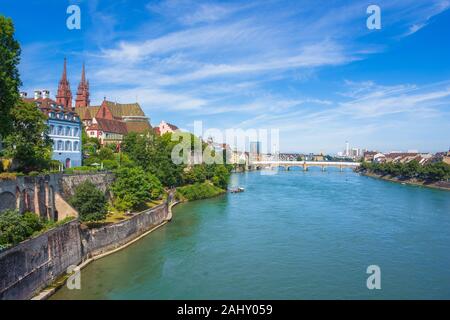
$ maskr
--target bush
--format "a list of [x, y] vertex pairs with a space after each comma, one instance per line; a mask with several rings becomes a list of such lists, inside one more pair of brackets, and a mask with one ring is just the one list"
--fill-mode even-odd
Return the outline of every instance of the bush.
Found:
[[178, 199], [183, 199], [191, 201], [214, 197], [224, 193], [226, 191], [214, 185], [209, 182], [205, 182], [203, 183], [198, 183], [177, 188], [177, 193], [176, 195]]
[[77, 186], [75, 190], [75, 194], [70, 198], [69, 203], [78, 211], [79, 215], [79, 219], [84, 222], [89, 221], [97, 221], [105, 219], [107, 214], [107, 200], [104, 194], [92, 183], [88, 181], [86, 181]]
[[119, 167], [119, 163], [115, 160], [104, 160], [103, 163], [104, 170], [105, 169], [111, 170], [115, 170]]
[[155, 175], [145, 172], [139, 167], [129, 168], [125, 167], [116, 171], [116, 180], [113, 185], [112, 189], [114, 196], [114, 203], [117, 209], [122, 210], [130, 210], [135, 209], [140, 205], [148, 201], [159, 198], [163, 192], [163, 189], [160, 181]]
[[13, 173], [3, 172], [4, 173], [0, 173], [0, 180], [16, 180], [16, 179], [18, 175], [17, 173]]
[[27, 212], [22, 215], [14, 210], [8, 210], [0, 213], [0, 247], [3, 248], [11, 246], [16, 244], [32, 236], [36, 232], [42, 230], [45, 226], [45, 220], [41, 219], [34, 213]]

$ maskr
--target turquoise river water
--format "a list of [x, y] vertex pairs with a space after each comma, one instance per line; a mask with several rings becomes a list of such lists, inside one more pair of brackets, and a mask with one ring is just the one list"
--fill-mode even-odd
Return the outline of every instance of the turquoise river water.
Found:
[[[244, 193], [226, 195], [211, 199], [182, 204], [175, 207], [173, 220], [124, 250], [91, 263], [81, 273], [81, 290], [70, 290], [63, 287], [51, 299], [397, 299], [426, 299], [433, 298], [450, 299], [450, 192], [398, 184], [366, 177], [350, 171], [341, 173], [331, 169], [325, 172], [311, 168], [309, 172], [295, 171], [280, 171], [274, 175], [263, 175], [259, 172], [233, 174], [230, 185], [245, 187]], [[367, 275], [366, 270], [369, 265], [378, 265], [381, 270], [381, 290], [369, 290], [366, 285]]]

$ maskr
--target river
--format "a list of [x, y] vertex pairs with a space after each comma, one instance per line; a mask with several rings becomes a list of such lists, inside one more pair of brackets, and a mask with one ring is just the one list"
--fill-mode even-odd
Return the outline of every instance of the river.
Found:
[[[280, 171], [274, 175], [262, 175], [260, 171], [232, 175], [231, 186], [244, 186], [246, 192], [178, 205], [173, 210], [173, 220], [127, 248], [90, 264], [81, 273], [81, 290], [70, 290], [65, 287], [57, 292], [51, 299], [424, 299], [433, 298], [450, 299], [450, 192], [388, 182], [366, 177], [350, 171], [341, 172], [331, 169], [325, 172], [312, 168], [308, 172], [296, 171]], [[381, 290], [369, 290], [366, 286], [368, 265], [378, 265], [381, 271]]]

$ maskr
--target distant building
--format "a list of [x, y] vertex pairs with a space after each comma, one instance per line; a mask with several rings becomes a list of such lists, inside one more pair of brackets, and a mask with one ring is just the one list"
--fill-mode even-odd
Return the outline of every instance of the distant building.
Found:
[[143, 134], [152, 130], [148, 119], [145, 115], [138, 103], [123, 104], [109, 101], [105, 99], [100, 106], [76, 107], [75, 109], [80, 115], [86, 130], [88, 136], [98, 138], [102, 144], [115, 143], [120, 143], [126, 134], [132, 132]]
[[385, 153], [386, 161], [386, 162], [403, 163], [409, 162], [411, 160], [415, 158], [419, 155], [418, 153], [400, 152], [391, 152], [386, 154]]
[[381, 163], [386, 161], [386, 156], [382, 153], [377, 153], [373, 156], [373, 160], [372, 161], [376, 163]]
[[[90, 137], [94, 137], [98, 139], [102, 145], [109, 144], [118, 144], [122, 141], [124, 136], [128, 133], [127, 128], [125, 122], [115, 117], [110, 109], [106, 100], [104, 100], [102, 104], [93, 118], [88, 120], [90, 125], [86, 129], [87, 135]], [[83, 121], [87, 120], [85, 116]]]
[[253, 161], [260, 161], [261, 157], [261, 142], [257, 141], [252, 141], [251, 143], [250, 141], [249, 148], [250, 160]]
[[313, 161], [324, 161], [324, 156], [321, 154], [317, 154], [319, 155], [314, 155], [313, 157]]
[[79, 116], [74, 112], [59, 104], [55, 101], [49, 98], [50, 92], [47, 90], [36, 90], [34, 98], [27, 98], [26, 93], [21, 94], [23, 101], [34, 103], [47, 117], [47, 124], [49, 127], [49, 136], [53, 142], [52, 159], [58, 161], [66, 168], [74, 167], [82, 165], [82, 144], [81, 137], [82, 125]]
[[427, 163], [430, 163], [443, 162], [450, 165], [450, 151], [446, 152], [439, 152], [437, 153], [427, 160]]
[[50, 91], [45, 89], [43, 90], [35, 90], [34, 94], [34, 98], [28, 98], [25, 92], [20, 93], [22, 100], [26, 102], [33, 103], [46, 115], [49, 128], [49, 136], [53, 143], [52, 159], [58, 161], [66, 168], [77, 166], [81, 166], [82, 162], [82, 145], [81, 136], [82, 124], [79, 116], [72, 108], [72, 96], [69, 82], [67, 79], [67, 62], [64, 58], [63, 72], [58, 85], [58, 89], [56, 97], [56, 101], [50, 98]]
[[364, 151], [363, 157], [364, 161], [368, 162], [372, 162], [374, 160], [374, 156], [379, 153], [376, 151], [366, 151], [365, 153]]
[[172, 124], [168, 123], [164, 121], [161, 121], [158, 127], [159, 129], [159, 135], [163, 135], [166, 133], [172, 133], [180, 129], [176, 126]]
[[236, 150], [233, 150], [232, 153], [230, 161], [231, 164], [243, 165], [248, 166], [249, 164], [249, 153]]

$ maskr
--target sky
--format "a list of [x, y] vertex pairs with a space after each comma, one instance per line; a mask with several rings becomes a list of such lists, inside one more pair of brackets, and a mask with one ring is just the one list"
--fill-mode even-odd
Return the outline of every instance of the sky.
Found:
[[[167, 0], [163, 1], [137, 0], [89, 0], [79, 1], [51, 0], [1, 0], [0, 13], [12, 18], [22, 50], [20, 72], [23, 85], [21, 89], [30, 95], [36, 89], [49, 89], [54, 97], [62, 71], [63, 59], [67, 56], [69, 81], [74, 95], [80, 78], [81, 66], [84, 61], [91, 88], [91, 104], [98, 105], [105, 98], [122, 103], [139, 102], [154, 126], [163, 119], [185, 130], [193, 131], [194, 121], [203, 121], [203, 128], [232, 129], [278, 129], [280, 133], [280, 148], [282, 152], [313, 152], [335, 153], [344, 149], [346, 140], [353, 147], [389, 152], [393, 150], [433, 152], [449, 150], [450, 141], [450, 0], [348, 1], [258, 0], [238, 1]], [[68, 5], [77, 4], [81, 11], [81, 29], [69, 30], [66, 25]], [[373, 3], [381, 8], [381, 29], [367, 29], [366, 21], [370, 15], [365, 11]]]

